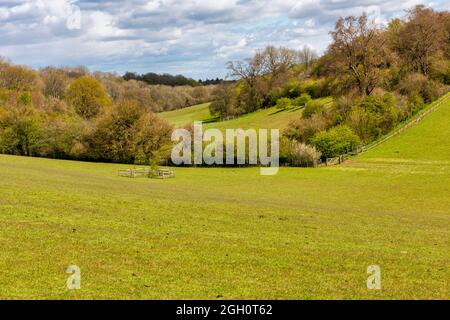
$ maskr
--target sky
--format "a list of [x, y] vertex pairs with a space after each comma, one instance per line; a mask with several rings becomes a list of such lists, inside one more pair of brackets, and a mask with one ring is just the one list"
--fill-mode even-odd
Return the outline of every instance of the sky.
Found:
[[115, 72], [121, 74], [127, 71], [142, 73], [148, 72], [181, 74], [198, 79], [227, 77], [226, 65], [228, 61], [246, 58], [268, 45], [284, 46], [296, 49], [308, 46], [320, 53], [325, 51], [330, 41], [329, 33], [340, 16], [357, 15], [365, 12], [379, 24], [384, 26], [392, 17], [405, 17], [405, 10], [417, 4], [424, 4], [439, 10], [450, 10], [450, 0], [425, 0], [361, 0], [357, 1], [331, 0], [103, 0], [0, 0], [0, 56], [5, 57], [14, 63], [39, 68], [47, 66], [86, 66], [93, 71]]

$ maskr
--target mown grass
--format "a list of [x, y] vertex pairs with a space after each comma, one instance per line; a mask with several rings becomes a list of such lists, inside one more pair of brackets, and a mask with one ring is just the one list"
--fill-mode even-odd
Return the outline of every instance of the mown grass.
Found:
[[[421, 148], [431, 149], [440, 142], [450, 148], [450, 141], [439, 136], [448, 130], [441, 125], [450, 119], [448, 103], [416, 127], [342, 166], [316, 169], [281, 168], [277, 176], [260, 176], [258, 168], [176, 168], [176, 178], [168, 180], [130, 179], [117, 177], [117, 170], [128, 166], [17, 157], [0, 155], [0, 298], [111, 299], [403, 299], [450, 299], [449, 283], [450, 229], [450, 158], [443, 154], [437, 162], [422, 157]], [[65, 268], [69, 265], [81, 266], [81, 290], [67, 290]], [[375, 264], [382, 268], [382, 290], [368, 290], [366, 268]], [[432, 141], [427, 131], [439, 125]], [[390, 161], [375, 160], [390, 157]]]
[[209, 111], [209, 107], [210, 103], [202, 104], [180, 109], [172, 111], [164, 112], [157, 114], [162, 118], [167, 121], [172, 125], [176, 127], [182, 127], [186, 125], [195, 121], [211, 121], [211, 116]]
[[394, 159], [398, 160], [405, 159], [409, 159], [431, 161], [450, 161], [450, 155], [449, 141], [450, 137], [450, 111], [449, 102], [444, 106], [437, 109], [432, 116], [426, 116], [419, 125], [416, 125], [407, 130], [397, 137], [384, 143], [382, 148], [377, 148], [365, 154], [360, 158], [367, 160]]
[[[259, 129], [263, 128], [270, 129], [279, 129], [281, 130], [287, 127], [292, 120], [301, 117], [303, 110], [301, 107], [292, 107], [284, 110], [273, 107], [265, 109], [261, 109], [255, 112], [243, 115], [239, 117], [224, 121], [217, 121], [217, 119], [211, 116], [209, 112], [209, 104], [204, 104], [196, 106], [159, 114], [161, 117], [176, 127], [181, 127], [195, 121], [204, 121], [204, 126], [206, 129], [211, 128], [216, 128], [224, 131], [226, 129]], [[325, 104], [329, 104], [332, 100], [331, 98], [322, 98], [317, 100], [321, 101]]]

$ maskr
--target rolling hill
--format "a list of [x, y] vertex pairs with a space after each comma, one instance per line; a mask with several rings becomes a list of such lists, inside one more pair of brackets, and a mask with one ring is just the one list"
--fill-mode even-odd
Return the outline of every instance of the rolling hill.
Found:
[[[259, 110], [255, 112], [243, 115], [234, 119], [223, 121], [218, 121], [209, 113], [209, 104], [203, 104], [168, 112], [160, 113], [160, 116], [176, 127], [181, 127], [194, 121], [204, 121], [204, 128], [216, 128], [221, 130], [230, 129], [236, 129], [240, 128], [245, 129], [258, 129], [262, 128], [273, 129], [277, 128], [281, 130], [287, 127], [288, 124], [294, 119], [301, 116], [303, 108], [295, 107], [285, 110], [281, 110], [274, 107]], [[331, 103], [332, 99], [330, 98], [317, 99], [327, 104]]]
[[[378, 147], [365, 153], [358, 158], [367, 161], [450, 161], [450, 113], [449, 100], [431, 114], [427, 116], [417, 125], [412, 126], [401, 134], [387, 141]], [[450, 100], [450, 94], [446, 94], [441, 100], [446, 98]]]
[[[277, 176], [260, 177], [258, 168], [176, 168], [176, 179], [167, 180], [118, 178], [117, 170], [128, 166], [112, 164], [90, 163], [0, 155], [0, 277], [0, 298], [47, 299], [316, 299], [449, 299], [448, 275], [450, 200], [450, 141], [449, 136], [450, 101], [413, 128], [340, 166], [314, 169], [282, 168]], [[75, 264], [81, 268], [81, 290], [67, 290], [65, 267]], [[380, 266], [382, 274], [382, 290], [367, 290], [367, 268], [370, 264]]]

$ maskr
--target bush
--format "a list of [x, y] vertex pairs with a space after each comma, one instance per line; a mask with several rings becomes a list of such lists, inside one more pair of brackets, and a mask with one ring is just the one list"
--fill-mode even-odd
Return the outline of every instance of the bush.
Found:
[[426, 103], [430, 103], [436, 100], [442, 95], [445, 93], [445, 87], [441, 84], [439, 82], [432, 80], [428, 80], [425, 84], [420, 93]]
[[408, 96], [408, 104], [412, 115], [416, 114], [419, 111], [425, 107], [425, 103], [423, 98], [422, 97], [419, 93], [415, 93]]
[[347, 118], [347, 123], [358, 135], [364, 142], [369, 142], [390, 131], [398, 122], [401, 117], [401, 113], [397, 106], [396, 99], [392, 94], [376, 93], [357, 102], [352, 108]]
[[32, 98], [30, 93], [28, 92], [22, 92], [19, 96], [19, 101], [21, 105], [26, 106], [30, 106], [32, 103]]
[[318, 132], [329, 129], [333, 124], [333, 120], [329, 117], [323, 114], [317, 114], [309, 118], [302, 118], [292, 121], [284, 132], [284, 135], [290, 139], [305, 143], [308, 143], [313, 136]]
[[399, 88], [399, 92], [404, 95], [409, 97], [413, 97], [418, 94], [422, 97], [425, 103], [429, 103], [435, 100], [445, 93], [445, 87], [440, 83], [434, 80], [430, 80], [426, 77], [424, 75], [415, 73], [407, 75], [400, 83]]
[[294, 99], [298, 97], [302, 94], [302, 83], [298, 81], [294, 80], [292, 80], [288, 82], [284, 88], [284, 91], [283, 96]]
[[37, 86], [37, 75], [34, 71], [24, 67], [18, 66], [3, 66], [0, 75], [0, 87], [3, 88], [16, 91], [30, 91]]
[[287, 98], [281, 98], [277, 100], [276, 108], [281, 109], [286, 109], [292, 106], [293, 105], [293, 101], [291, 99]]
[[320, 93], [320, 89], [318, 84], [315, 80], [314, 82], [307, 82], [302, 85], [302, 92], [304, 92], [308, 94], [315, 99], [319, 98], [321, 96]]
[[305, 93], [306, 94], [303, 94], [299, 97], [294, 100], [294, 105], [297, 106], [301, 107], [304, 106], [312, 100], [312, 99], [310, 95]]
[[288, 141], [287, 145], [287, 161], [291, 166], [302, 167], [314, 167], [321, 158], [321, 154], [315, 147], [307, 145], [303, 143], [300, 143], [296, 141]]
[[31, 156], [39, 155], [39, 150], [42, 144], [42, 134], [43, 130], [41, 120], [38, 114], [30, 109], [20, 109], [2, 113], [2, 117], [0, 120], [0, 152], [3, 153]]
[[301, 92], [309, 94], [313, 99], [317, 99], [323, 97], [329, 96], [330, 94], [329, 84], [327, 80], [324, 78], [320, 78], [322, 79], [312, 81], [304, 82], [301, 88]]
[[324, 104], [318, 101], [314, 101], [314, 100], [307, 103], [305, 108], [303, 112], [303, 117], [306, 118], [310, 118], [314, 115], [323, 113], [325, 111], [325, 107]]
[[327, 131], [323, 131], [316, 134], [311, 140], [311, 144], [317, 148], [322, 154], [323, 158], [329, 158], [338, 156], [352, 151], [356, 149], [356, 147], [360, 145], [361, 141], [357, 135], [348, 126], [342, 125], [333, 128]]

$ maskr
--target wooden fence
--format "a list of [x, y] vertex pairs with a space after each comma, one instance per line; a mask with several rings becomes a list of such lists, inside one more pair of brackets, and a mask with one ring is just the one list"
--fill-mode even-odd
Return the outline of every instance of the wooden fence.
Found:
[[432, 106], [421, 113], [415, 118], [400, 128], [396, 130], [390, 134], [379, 140], [367, 146], [358, 146], [356, 149], [349, 153], [332, 158], [327, 158], [326, 161], [321, 163], [320, 166], [330, 166], [337, 165], [342, 163], [350, 157], [367, 151], [377, 146], [398, 135], [413, 126], [417, 124], [421, 121], [428, 115], [433, 112], [448, 100], [450, 99], [450, 94], [448, 94], [442, 98], [438, 101]]
[[443, 104], [449, 100], [450, 96], [448, 93], [447, 96], [446, 96], [437, 102], [430, 108], [421, 113], [414, 119], [408, 123], [382, 139], [371, 144], [363, 148], [363, 152], [370, 150], [377, 146], [398, 135], [406, 130], [422, 121], [426, 116], [433, 112]]
[[118, 171], [118, 175], [122, 177], [135, 178], [145, 177], [146, 178], [158, 178], [163, 179], [168, 178], [172, 178], [175, 176], [174, 171], [169, 169], [164, 168], [158, 169], [142, 168], [139, 168], [135, 169], [121, 169]]

